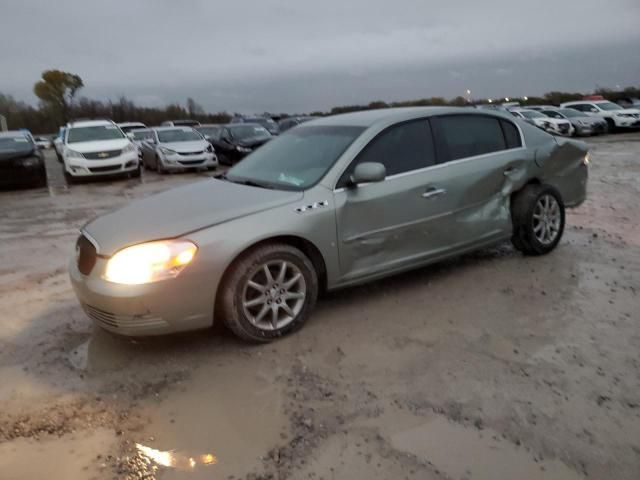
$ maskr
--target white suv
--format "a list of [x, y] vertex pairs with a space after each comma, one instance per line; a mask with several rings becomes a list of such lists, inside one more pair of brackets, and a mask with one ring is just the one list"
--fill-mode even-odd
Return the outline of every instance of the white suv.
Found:
[[595, 101], [575, 101], [563, 103], [559, 106], [562, 108], [571, 108], [583, 112], [588, 115], [603, 117], [607, 122], [609, 131], [613, 131], [616, 128], [627, 128], [640, 127], [640, 110], [634, 109], [626, 109], [612, 102], [604, 100], [599, 100]]
[[141, 164], [138, 158], [138, 149], [116, 124], [108, 120], [75, 121], [68, 124], [65, 131], [62, 152], [64, 173], [68, 181], [72, 183], [75, 178], [128, 173], [132, 176], [140, 176]]

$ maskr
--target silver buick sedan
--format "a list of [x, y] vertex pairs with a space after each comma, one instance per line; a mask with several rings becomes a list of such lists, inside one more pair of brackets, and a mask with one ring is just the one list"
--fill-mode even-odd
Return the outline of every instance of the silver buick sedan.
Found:
[[223, 175], [161, 193], [91, 221], [82, 229], [70, 267], [72, 284], [84, 310], [100, 327], [124, 335], [152, 335], [204, 328], [221, 321], [243, 340], [267, 342], [299, 328], [311, 314], [319, 292], [358, 284], [419, 267], [508, 240], [525, 255], [543, 255], [553, 250], [562, 238], [566, 208], [578, 206], [586, 197], [589, 156], [586, 144], [552, 136], [507, 114], [473, 109], [431, 107], [375, 110], [321, 118], [294, 128], [254, 152]]

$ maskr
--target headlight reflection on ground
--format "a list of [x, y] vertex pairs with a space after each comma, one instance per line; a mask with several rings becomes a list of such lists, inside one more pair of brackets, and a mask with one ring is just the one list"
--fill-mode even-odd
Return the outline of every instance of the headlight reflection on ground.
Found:
[[188, 455], [173, 451], [162, 451], [140, 444], [136, 443], [136, 447], [139, 452], [150, 459], [158, 465], [185, 470], [189, 470], [194, 468], [199, 465], [212, 465], [217, 463], [217, 458], [211, 454], [205, 454], [193, 457]]

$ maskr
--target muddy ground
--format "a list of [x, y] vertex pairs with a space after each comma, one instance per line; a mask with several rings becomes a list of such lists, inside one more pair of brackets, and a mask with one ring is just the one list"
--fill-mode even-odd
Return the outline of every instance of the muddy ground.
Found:
[[268, 346], [252, 346], [240, 343], [222, 329], [156, 339], [134, 340], [117, 338], [95, 329], [76, 303], [65, 269], [79, 228], [90, 218], [142, 196], [191, 181], [206, 174], [145, 175], [142, 181], [124, 180], [65, 186], [55, 159], [49, 154], [50, 189], [0, 192], [0, 478], [5, 479], [291, 479], [439, 479], [468, 480], [595, 479], [638, 480], [640, 467], [640, 133], [589, 139], [593, 152], [588, 202], [568, 215], [567, 232], [558, 250], [543, 258], [524, 258], [507, 244], [376, 283], [328, 294], [303, 330]]

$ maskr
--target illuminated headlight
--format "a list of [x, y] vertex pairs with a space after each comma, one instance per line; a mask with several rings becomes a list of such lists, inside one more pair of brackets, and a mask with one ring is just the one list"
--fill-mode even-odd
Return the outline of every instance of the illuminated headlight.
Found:
[[84, 158], [83, 154], [74, 150], [68, 149], [67, 149], [65, 153], [68, 158]]
[[198, 249], [196, 245], [191, 242], [183, 240], [170, 240], [166, 241], [157, 241], [140, 244], [125, 248], [119, 251], [108, 260], [103, 278], [110, 282], [130, 285], [145, 284], [176, 277], [194, 258]]
[[585, 165], [589, 165], [590, 161], [590, 154], [588, 151], [583, 160], [583, 164]]
[[129, 143], [122, 151], [122, 153], [138, 152], [138, 148], [132, 143]]
[[163, 154], [168, 155], [174, 155], [178, 152], [176, 152], [170, 149], [164, 147], [160, 147], [159, 149]]
[[252, 152], [252, 149], [250, 148], [239, 146], [236, 147], [236, 148], [238, 152], [244, 153], [248, 153]]

